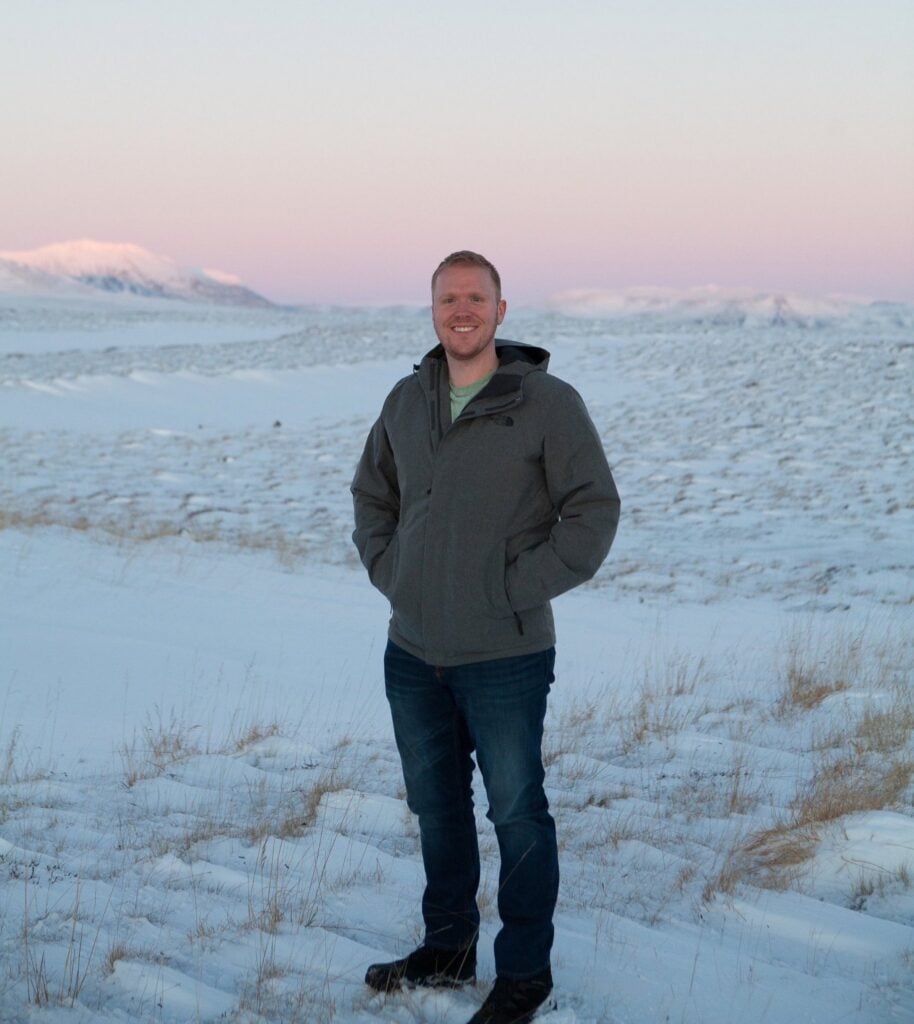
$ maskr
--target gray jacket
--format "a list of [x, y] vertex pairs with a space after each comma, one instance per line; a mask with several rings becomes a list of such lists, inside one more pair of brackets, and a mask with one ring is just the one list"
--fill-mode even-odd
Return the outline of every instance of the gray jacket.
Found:
[[500, 365], [492, 379], [451, 424], [446, 358], [440, 345], [393, 388], [368, 438], [352, 484], [355, 513], [354, 541], [372, 582], [391, 602], [390, 640], [429, 664], [449, 666], [545, 650], [556, 641], [549, 600], [592, 577], [608, 553], [619, 518], [620, 501], [599, 438], [581, 398], [570, 385], [546, 373], [547, 351], [509, 341], [496, 341]]

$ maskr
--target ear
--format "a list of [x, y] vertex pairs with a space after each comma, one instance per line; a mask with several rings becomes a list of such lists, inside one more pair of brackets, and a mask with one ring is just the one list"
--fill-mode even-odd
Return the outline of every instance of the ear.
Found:
[[502, 299], [498, 302], [496, 324], [499, 325], [503, 322], [507, 308], [506, 300]]

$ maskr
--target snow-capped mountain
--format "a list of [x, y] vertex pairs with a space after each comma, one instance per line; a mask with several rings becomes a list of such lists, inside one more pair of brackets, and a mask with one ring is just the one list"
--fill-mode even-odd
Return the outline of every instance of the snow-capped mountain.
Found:
[[842, 296], [809, 297], [793, 293], [777, 293], [745, 288], [729, 288], [710, 285], [701, 287], [679, 289], [643, 286], [617, 290], [599, 289], [573, 289], [556, 294], [549, 300], [552, 308], [569, 315], [615, 318], [656, 328], [679, 324], [690, 326], [777, 326], [817, 327], [847, 317], [914, 322], [914, 308], [904, 303], [874, 302], [860, 297]]
[[81, 240], [53, 244], [29, 251], [0, 251], [0, 293], [61, 296], [115, 294], [226, 305], [266, 307], [273, 305], [267, 299], [248, 288], [237, 278], [219, 271], [180, 268], [172, 261], [133, 244]]

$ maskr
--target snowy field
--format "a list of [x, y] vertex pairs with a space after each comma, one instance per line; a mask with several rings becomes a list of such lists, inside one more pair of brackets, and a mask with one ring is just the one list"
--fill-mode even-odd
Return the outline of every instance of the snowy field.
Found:
[[[381, 658], [388, 607], [369, 585], [352, 549], [349, 483], [362, 443], [388, 389], [434, 343], [427, 310], [225, 310], [167, 304], [0, 300], [0, 1021], [299, 1022], [464, 1024], [493, 980], [497, 856], [480, 783], [483, 929], [479, 984], [460, 991], [371, 995], [362, 982], [367, 963], [403, 953], [419, 940], [422, 875], [416, 827], [407, 809], [383, 691]], [[548, 791], [557, 821], [563, 876], [553, 963], [558, 1003], [550, 1024], [893, 1022], [914, 1020], [914, 310], [886, 306], [791, 319], [650, 312], [630, 316], [511, 311], [500, 334], [548, 347], [553, 369], [581, 391], [601, 432], [624, 504], [611, 558], [591, 584], [557, 601], [558, 663], [547, 726]]]

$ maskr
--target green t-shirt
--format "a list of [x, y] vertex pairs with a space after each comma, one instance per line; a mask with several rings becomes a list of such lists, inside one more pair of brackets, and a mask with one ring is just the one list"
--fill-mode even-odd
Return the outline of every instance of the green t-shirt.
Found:
[[458, 387], [453, 384], [449, 385], [451, 421], [455, 422], [471, 399], [477, 395], [485, 386], [494, 374], [494, 371], [484, 377], [464, 387]]

